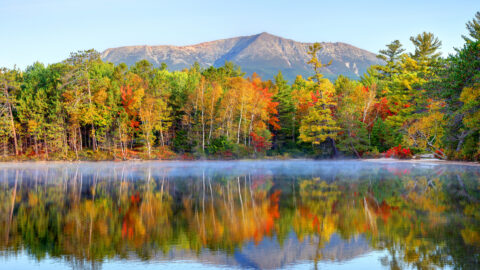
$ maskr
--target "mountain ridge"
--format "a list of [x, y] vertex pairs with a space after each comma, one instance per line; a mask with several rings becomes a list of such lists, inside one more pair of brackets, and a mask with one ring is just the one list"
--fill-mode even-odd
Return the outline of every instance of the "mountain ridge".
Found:
[[[236, 37], [204, 42], [196, 44], [179, 46], [171, 45], [145, 45], [125, 46], [106, 49], [101, 55], [102, 59], [116, 64], [123, 63], [131, 65], [140, 60], [144, 59], [149, 61], [156, 66], [166, 63], [170, 70], [180, 70], [190, 67], [193, 63], [198, 62], [203, 67], [213, 66], [218, 67], [224, 65], [225, 61], [230, 61], [241, 67], [243, 71], [250, 75], [255, 72], [265, 79], [271, 79], [281, 70], [287, 80], [293, 81], [298, 74], [307, 77], [313, 73], [311, 67], [307, 64], [308, 58], [308, 48], [312, 43], [305, 43], [273, 35], [265, 32], [254, 35]], [[343, 42], [321, 42], [323, 48], [319, 54], [319, 59], [325, 63], [333, 60], [332, 65], [321, 70], [327, 78], [334, 78], [339, 75], [357, 78], [365, 72], [370, 65], [382, 63], [373, 53]]]

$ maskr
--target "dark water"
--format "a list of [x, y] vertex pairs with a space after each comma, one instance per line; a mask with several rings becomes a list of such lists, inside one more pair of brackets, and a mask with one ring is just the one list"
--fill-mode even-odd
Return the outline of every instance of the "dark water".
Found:
[[235, 161], [229, 162], [50, 163], [0, 163], [0, 269], [137, 269], [208, 269], [212, 268], [305, 269], [480, 269], [480, 166], [471, 166], [407, 163], [379, 163], [351, 161]]

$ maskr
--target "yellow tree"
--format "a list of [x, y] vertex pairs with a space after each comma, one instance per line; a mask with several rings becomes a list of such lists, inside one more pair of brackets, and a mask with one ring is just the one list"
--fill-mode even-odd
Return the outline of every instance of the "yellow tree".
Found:
[[205, 101], [204, 103], [206, 108], [205, 115], [206, 122], [209, 128], [207, 141], [210, 143], [215, 129], [214, 128], [217, 123], [216, 119], [218, 115], [218, 103], [222, 95], [223, 90], [220, 84], [212, 82], [210, 87], [205, 95]]
[[185, 125], [192, 126], [196, 135], [195, 140], [201, 141], [202, 151], [204, 151], [206, 146], [211, 140], [216, 122], [217, 113], [217, 104], [222, 94], [222, 87], [218, 84], [214, 82], [208, 81], [202, 76], [198, 85], [190, 95], [184, 110], [185, 110], [185, 114], [183, 118], [183, 122]]
[[246, 124], [245, 120], [247, 111], [249, 88], [251, 88], [251, 84], [245, 79], [241, 77], [233, 77], [228, 80], [225, 91], [220, 102], [220, 111], [218, 112], [221, 125], [221, 130], [220, 135], [224, 135], [230, 140], [239, 143], [242, 129]]
[[336, 104], [333, 98], [334, 94], [334, 89], [326, 89], [321, 87], [326, 80], [321, 73], [320, 69], [331, 64], [322, 64], [316, 55], [322, 47], [318, 42], [309, 47], [309, 51], [308, 54], [312, 57], [308, 63], [312, 65], [315, 73], [310, 79], [315, 82], [314, 91], [311, 95], [312, 102], [307, 114], [300, 124], [300, 138], [302, 141], [312, 143], [313, 145], [317, 145], [329, 139], [331, 141], [333, 149], [333, 154], [336, 155], [335, 139], [339, 128], [333, 116], [332, 108], [336, 107]]
[[[464, 115], [462, 121], [464, 125], [462, 132], [465, 135], [459, 143], [456, 149], [459, 149], [462, 144], [465, 137], [476, 132], [480, 129], [480, 84], [476, 84], [472, 87], [465, 87], [462, 91], [460, 96], [460, 100], [463, 104], [461, 111]], [[476, 155], [480, 158], [480, 143], [477, 143]]]
[[440, 102], [432, 102], [428, 105], [429, 109], [428, 112], [424, 115], [412, 121], [408, 126], [408, 142], [410, 145], [434, 152], [442, 158], [446, 158], [446, 157], [441, 148], [441, 142], [440, 140], [444, 133], [444, 116], [440, 109], [444, 104]]
[[345, 92], [339, 100], [337, 113], [340, 125], [342, 129], [339, 147], [342, 150], [352, 151], [356, 156], [360, 158], [362, 153], [368, 149], [369, 142], [368, 137], [368, 128], [372, 127], [378, 116], [378, 110], [375, 109], [376, 99], [376, 86], [368, 87], [358, 85], [348, 92]]
[[460, 101], [462, 101], [463, 105], [462, 109], [465, 113], [463, 120], [465, 127], [473, 131], [480, 129], [480, 84], [477, 84], [473, 87], [465, 87], [462, 91], [460, 97]]
[[147, 153], [149, 158], [151, 158], [152, 145], [154, 144], [155, 138], [154, 132], [159, 130], [162, 147], [165, 143], [164, 132], [167, 131], [171, 124], [171, 119], [170, 115], [171, 111], [164, 100], [161, 98], [150, 95], [146, 95], [143, 103], [140, 109], [139, 114], [141, 122], [140, 127], [142, 131], [142, 136], [145, 141]]

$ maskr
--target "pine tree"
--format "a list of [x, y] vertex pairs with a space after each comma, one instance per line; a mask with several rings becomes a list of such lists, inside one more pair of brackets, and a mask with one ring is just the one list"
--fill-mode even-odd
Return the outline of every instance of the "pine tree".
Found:
[[415, 37], [413, 36], [409, 38], [415, 47], [415, 52], [411, 56], [414, 60], [420, 61], [435, 60], [440, 57], [441, 53], [437, 51], [441, 48], [442, 42], [432, 33], [422, 32], [424, 33], [419, 34]]
[[278, 118], [280, 123], [282, 123], [281, 129], [278, 131], [274, 131], [274, 147], [278, 149], [287, 143], [288, 139], [295, 143], [295, 108], [292, 95], [292, 89], [284, 78], [282, 73], [280, 71], [275, 77], [275, 85], [277, 89], [277, 92], [273, 98], [273, 102], [278, 102]]
[[398, 69], [399, 67], [397, 62], [399, 61], [400, 57], [405, 50], [402, 47], [402, 45], [399, 40], [392, 41], [390, 44], [386, 45], [387, 49], [380, 50], [378, 56], [376, 57], [386, 62], [385, 66], [379, 65], [373, 66], [373, 68], [381, 72], [385, 76], [383, 77], [391, 78], [394, 74], [398, 73]]
[[309, 51], [308, 54], [312, 57], [308, 63], [312, 65], [315, 73], [310, 79], [315, 82], [314, 86], [314, 90], [311, 96], [312, 100], [311, 107], [309, 108], [307, 116], [302, 120], [300, 128], [300, 134], [299, 138], [303, 141], [317, 145], [324, 142], [328, 139], [331, 141], [333, 149], [333, 154], [336, 155], [335, 139], [339, 128], [334, 118], [333, 117], [331, 108], [336, 106], [333, 97], [334, 93], [326, 91], [321, 87], [322, 83], [326, 80], [321, 73], [320, 69], [331, 64], [331, 60], [327, 65], [321, 63], [317, 56], [322, 47], [318, 42], [309, 47]]
[[479, 41], [480, 39], [480, 12], [477, 12], [475, 15], [474, 19], [472, 19], [472, 21], [467, 22], [466, 25], [468, 31], [471, 38], [468, 37], [464, 35], [462, 35], [462, 37], [467, 43], [470, 42]]
[[8, 137], [13, 137], [15, 155], [19, 155], [20, 151], [20, 147], [17, 136], [18, 136], [17, 131], [14, 115], [15, 106], [16, 102], [16, 98], [14, 94], [12, 94], [13, 91], [18, 89], [18, 78], [19, 76], [17, 70], [9, 70], [3, 67], [0, 71], [0, 122], [4, 123], [5, 130], [0, 132], [6, 135], [4, 140], [8, 141]]
[[402, 47], [402, 45], [399, 40], [394, 40], [394, 41], [387, 45], [386, 44], [387, 49], [381, 50], [380, 50], [378, 56], [377, 54], [377, 58], [384, 60], [386, 62], [396, 62], [401, 54], [406, 50]]

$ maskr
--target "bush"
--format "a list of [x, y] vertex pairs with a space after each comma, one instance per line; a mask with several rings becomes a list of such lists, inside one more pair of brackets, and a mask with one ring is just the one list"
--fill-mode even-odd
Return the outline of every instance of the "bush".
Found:
[[233, 158], [233, 156], [234, 144], [228, 140], [228, 138], [224, 136], [221, 136], [218, 138], [213, 139], [207, 147], [206, 150], [207, 154], [211, 156], [220, 158], [225, 159], [229, 159]]
[[376, 146], [370, 151], [365, 152], [362, 156], [364, 158], [377, 158], [381, 157], [382, 154], [379, 151]]
[[402, 148], [400, 144], [396, 147], [393, 147], [386, 152], [384, 156], [388, 158], [391, 157], [402, 159], [409, 159], [413, 157], [411, 150], [408, 148]]

